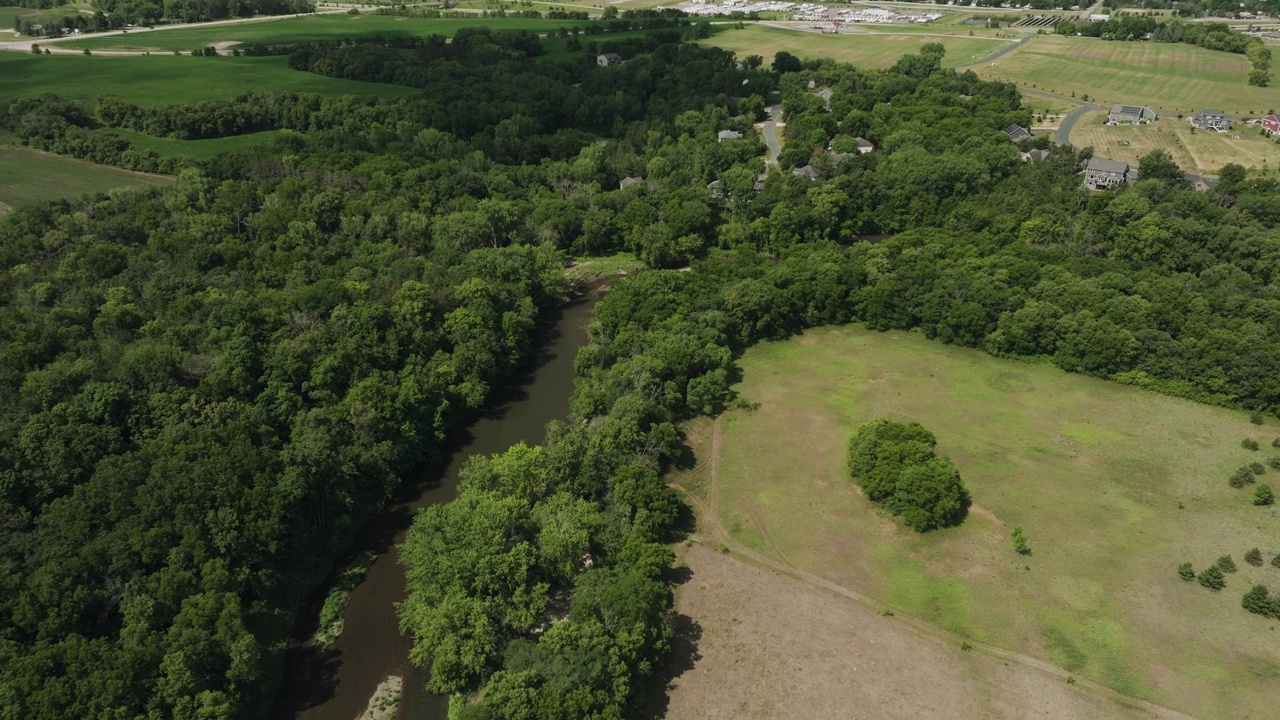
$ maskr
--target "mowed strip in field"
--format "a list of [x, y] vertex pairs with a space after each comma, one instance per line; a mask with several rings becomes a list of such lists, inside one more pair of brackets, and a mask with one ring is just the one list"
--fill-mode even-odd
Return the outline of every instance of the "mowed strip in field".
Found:
[[1093, 146], [1096, 155], [1116, 160], [1134, 162], [1155, 149], [1164, 149], [1185, 171], [1214, 174], [1226, 164], [1235, 163], [1252, 170], [1273, 172], [1280, 168], [1280, 144], [1262, 135], [1258, 127], [1240, 123], [1229, 133], [1193, 131], [1187, 120], [1165, 117], [1151, 125], [1104, 125], [1108, 111], [1100, 110], [1082, 115], [1073, 128], [1069, 141], [1077, 147]]
[[112, 132], [130, 141], [133, 147], [142, 150], [151, 150], [162, 156], [179, 156], [202, 160], [210, 159], [222, 153], [267, 144], [278, 138], [291, 134], [290, 130], [270, 130], [242, 135], [195, 140], [182, 140], [170, 138], [157, 138], [141, 132], [119, 128], [113, 128]]
[[1149, 105], [1169, 114], [1187, 114], [1206, 108], [1220, 109], [1232, 114], [1263, 114], [1280, 104], [1280, 92], [1273, 88], [1259, 88], [1247, 84], [1248, 61], [1243, 55], [1211, 50], [1184, 44], [1144, 42], [1113, 42], [1090, 38], [1037, 36], [989, 64], [973, 67], [974, 71], [985, 78], [1007, 81], [1064, 96], [1084, 97], [1100, 105], [1123, 104]]
[[[461, 28], [485, 27], [497, 31], [513, 32], [523, 30], [538, 33], [556, 32], [560, 27], [589, 26], [589, 21], [552, 20], [517, 18], [429, 18], [374, 15], [324, 14], [247, 23], [229, 24], [140, 32], [104, 37], [90, 37], [59, 43], [59, 47], [144, 51], [185, 51], [221, 43], [260, 44], [275, 44], [372, 37], [427, 37], [433, 35], [453, 36]], [[591, 39], [602, 39], [607, 36], [600, 35]]]
[[[957, 634], [1044, 660], [1138, 698], [1204, 718], [1272, 718], [1280, 665], [1274, 623], [1241, 609], [1241, 595], [1255, 583], [1280, 584], [1280, 569], [1242, 564], [1220, 594], [1178, 579], [1176, 566], [1190, 560], [1200, 570], [1225, 553], [1238, 559], [1256, 545], [1270, 557], [1280, 551], [1276, 512], [1251, 505], [1252, 491], [1231, 489], [1226, 480], [1235, 467], [1266, 459], [1280, 427], [1251, 425], [1246, 415], [1035, 365], [1000, 360], [980, 352], [931, 342], [916, 333], [879, 333], [851, 326], [816, 330], [788, 342], [762, 344], [748, 351], [741, 362], [745, 378], [737, 390], [760, 409], [728, 411], [722, 418], [719, 460], [709, 460], [707, 442], [695, 449], [702, 463], [718, 467], [714, 506], [720, 523], [742, 544]], [[975, 502], [962, 526], [922, 535], [904, 529], [865, 500], [845, 470], [845, 443], [857, 426], [877, 416], [919, 421], [939, 437], [939, 450], [958, 465]], [[1023, 526], [1033, 552], [1028, 558], [1015, 554], [1009, 533]], [[1265, 451], [1249, 452], [1239, 445], [1244, 437], [1256, 438]], [[1280, 482], [1272, 471], [1261, 481]]]
[[9, 99], [52, 92], [80, 101], [92, 111], [95, 99], [102, 94], [115, 94], [130, 102], [150, 106], [229, 99], [248, 92], [272, 91], [311, 92], [335, 97], [344, 95], [398, 97], [416, 93], [415, 88], [334, 78], [290, 69], [285, 57], [238, 58], [224, 57], [216, 58], [163, 56], [104, 58], [69, 55], [40, 56], [0, 52], [0, 96]]
[[755, 54], [762, 56], [767, 65], [778, 51], [785, 51], [802, 58], [828, 57], [840, 62], [847, 62], [861, 67], [880, 68], [892, 66], [901, 56], [916, 52], [926, 43], [940, 42], [948, 49], [943, 63], [949, 67], [985, 57], [1004, 45], [1005, 41], [958, 36], [911, 34], [852, 33], [833, 35], [761, 25], [750, 25], [742, 29], [736, 29], [716, 34], [713, 39], [702, 42], [735, 52], [740, 59]]
[[0, 213], [31, 201], [71, 198], [90, 193], [104, 192], [120, 187], [149, 187], [167, 185], [174, 183], [173, 177], [132, 172], [20, 147], [0, 149]]

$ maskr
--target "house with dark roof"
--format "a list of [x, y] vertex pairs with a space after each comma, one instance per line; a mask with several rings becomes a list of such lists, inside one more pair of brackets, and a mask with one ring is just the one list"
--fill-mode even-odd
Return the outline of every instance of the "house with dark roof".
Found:
[[1118, 104], [1113, 106], [1109, 112], [1106, 124], [1110, 125], [1131, 124], [1145, 124], [1155, 121], [1158, 117], [1156, 112], [1149, 107]]
[[794, 175], [807, 178], [811, 180], [821, 179], [824, 175], [823, 171], [810, 164], [793, 170]]
[[1011, 124], [1003, 130], [1013, 142], [1020, 142], [1032, 139], [1032, 135], [1027, 129], [1015, 124]]
[[1185, 174], [1184, 179], [1196, 192], [1206, 192], [1216, 187], [1219, 181], [1215, 178], [1202, 176], [1191, 174]]
[[1270, 114], [1261, 120], [1260, 124], [1265, 132], [1272, 135], [1280, 134], [1280, 119], [1274, 114]]
[[1050, 155], [1050, 151], [1042, 149], [1032, 149], [1032, 150], [1022, 153], [1021, 157], [1023, 162], [1039, 163], [1047, 159]]
[[1124, 162], [1111, 160], [1097, 157], [1093, 157], [1086, 163], [1084, 184], [1087, 188], [1098, 190], [1108, 189], [1123, 184], [1135, 182], [1138, 176], [1137, 167]]
[[620, 64], [623, 62], [623, 58], [617, 53], [605, 53], [597, 55], [597, 64], [601, 67], [607, 67]]
[[1219, 132], [1226, 132], [1230, 130], [1231, 126], [1231, 120], [1225, 116], [1224, 111], [1213, 109], [1206, 109], [1188, 118], [1191, 125], [1198, 128]]

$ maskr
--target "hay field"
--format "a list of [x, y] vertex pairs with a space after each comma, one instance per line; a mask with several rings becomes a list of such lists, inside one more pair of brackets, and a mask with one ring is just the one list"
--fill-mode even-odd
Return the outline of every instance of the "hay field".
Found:
[[[811, 331], [791, 341], [758, 345], [743, 357], [741, 395], [760, 409], [728, 411], [720, 420], [720, 441], [694, 448], [704, 467], [702, 492], [716, 495], [716, 520], [744, 546], [964, 637], [1039, 658], [1129, 695], [1202, 718], [1272, 718], [1280, 665], [1277, 623], [1243, 611], [1239, 598], [1254, 583], [1280, 584], [1280, 570], [1239, 563], [1244, 552], [1257, 545], [1270, 557], [1280, 551], [1280, 512], [1251, 505], [1249, 491], [1232, 490], [1225, 480], [1235, 467], [1267, 457], [1280, 427], [1251, 425], [1246, 415], [1061, 372], [1054, 367], [999, 360], [980, 352], [931, 342], [916, 333], [877, 333], [853, 326]], [[876, 416], [920, 421], [938, 436], [940, 451], [956, 462], [975, 500], [962, 526], [923, 535], [906, 530], [866, 502], [844, 469], [844, 445], [856, 426]], [[1241, 568], [1220, 594], [1178, 579], [1174, 568], [1185, 560], [1203, 569], [1224, 553], [1234, 555]], [[1009, 537], [1014, 526], [1025, 527], [1033, 555], [1017, 556]], [[1239, 447], [1242, 438], [1254, 437], [1265, 450], [1252, 453]]]
[[901, 56], [915, 52], [925, 43], [940, 42], [948, 49], [943, 64], [950, 66], [966, 63], [987, 56], [1006, 43], [1002, 41], [974, 37], [913, 34], [854, 33], [831, 35], [760, 25], [750, 25], [742, 29], [735, 29], [716, 34], [712, 39], [702, 42], [734, 51], [740, 58], [755, 54], [765, 57], [767, 65], [778, 51], [786, 51], [803, 58], [826, 57], [864, 67], [881, 68], [891, 66]]
[[1280, 169], [1280, 145], [1261, 135], [1258, 126], [1239, 124], [1231, 133], [1194, 132], [1186, 120], [1166, 117], [1151, 125], [1131, 126], [1108, 126], [1104, 124], [1108, 111], [1100, 110], [1083, 114], [1072, 130], [1070, 141], [1076, 147], [1093, 146], [1097, 155], [1111, 159], [1134, 162], [1155, 149], [1163, 149], [1187, 172], [1214, 174], [1228, 163], [1235, 163], [1258, 172], [1274, 172]]
[[1219, 108], [1230, 114], [1266, 114], [1267, 110], [1280, 105], [1280, 92], [1273, 88], [1260, 88], [1247, 85], [1248, 63], [1244, 56], [1180, 44], [1102, 41], [1097, 39], [1055, 36], [1037, 36], [992, 63], [973, 68], [982, 77], [1006, 81], [1068, 97], [1084, 97], [1103, 106], [1119, 103], [1153, 106], [1165, 114], [1190, 113], [1205, 108]]
[[133, 172], [33, 150], [24, 147], [0, 148], [0, 213], [24, 203], [40, 200], [71, 198], [90, 193], [97, 193], [123, 187], [150, 187], [173, 184], [173, 177]]
[[400, 97], [418, 92], [410, 87], [333, 78], [289, 69], [286, 57], [240, 58], [178, 57], [167, 55], [105, 58], [70, 55], [37, 56], [18, 53], [0, 53], [0, 97], [13, 98], [52, 92], [83, 102], [91, 111], [98, 95], [112, 93], [137, 104], [153, 106], [232, 98], [245, 92], [279, 90], [316, 93], [332, 96], [346, 95]]

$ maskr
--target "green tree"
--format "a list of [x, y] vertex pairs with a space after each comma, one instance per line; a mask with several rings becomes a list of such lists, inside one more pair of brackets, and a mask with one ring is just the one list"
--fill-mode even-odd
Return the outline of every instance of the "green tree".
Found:
[[1221, 556], [1214, 565], [1223, 572], [1226, 573], [1233, 573], [1237, 571], [1237, 567], [1234, 561], [1230, 555]]
[[1188, 562], [1184, 562], [1178, 566], [1177, 570], [1179, 577], [1185, 581], [1191, 581], [1196, 579], [1196, 575], [1192, 563]]
[[1260, 549], [1255, 547], [1244, 554], [1244, 559], [1248, 564], [1259, 567], [1263, 564], [1263, 558]]
[[1216, 564], [1201, 571], [1197, 579], [1201, 585], [1212, 590], [1217, 591], [1223, 589], [1226, 584], [1225, 576], [1222, 571]]
[[1270, 484], [1260, 484], [1255, 490], [1253, 500], [1253, 505], [1264, 506], [1272, 505], [1275, 501], [1275, 496]]

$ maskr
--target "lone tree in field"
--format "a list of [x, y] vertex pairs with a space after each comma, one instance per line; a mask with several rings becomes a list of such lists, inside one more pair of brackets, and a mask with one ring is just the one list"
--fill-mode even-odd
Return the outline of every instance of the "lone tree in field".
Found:
[[969, 495], [954, 465], [948, 459], [936, 456], [936, 437], [918, 423], [898, 423], [882, 418], [864, 424], [851, 437], [848, 447], [848, 470], [872, 501], [880, 504], [902, 520], [909, 527], [920, 532], [957, 524], [962, 520], [969, 503]]

